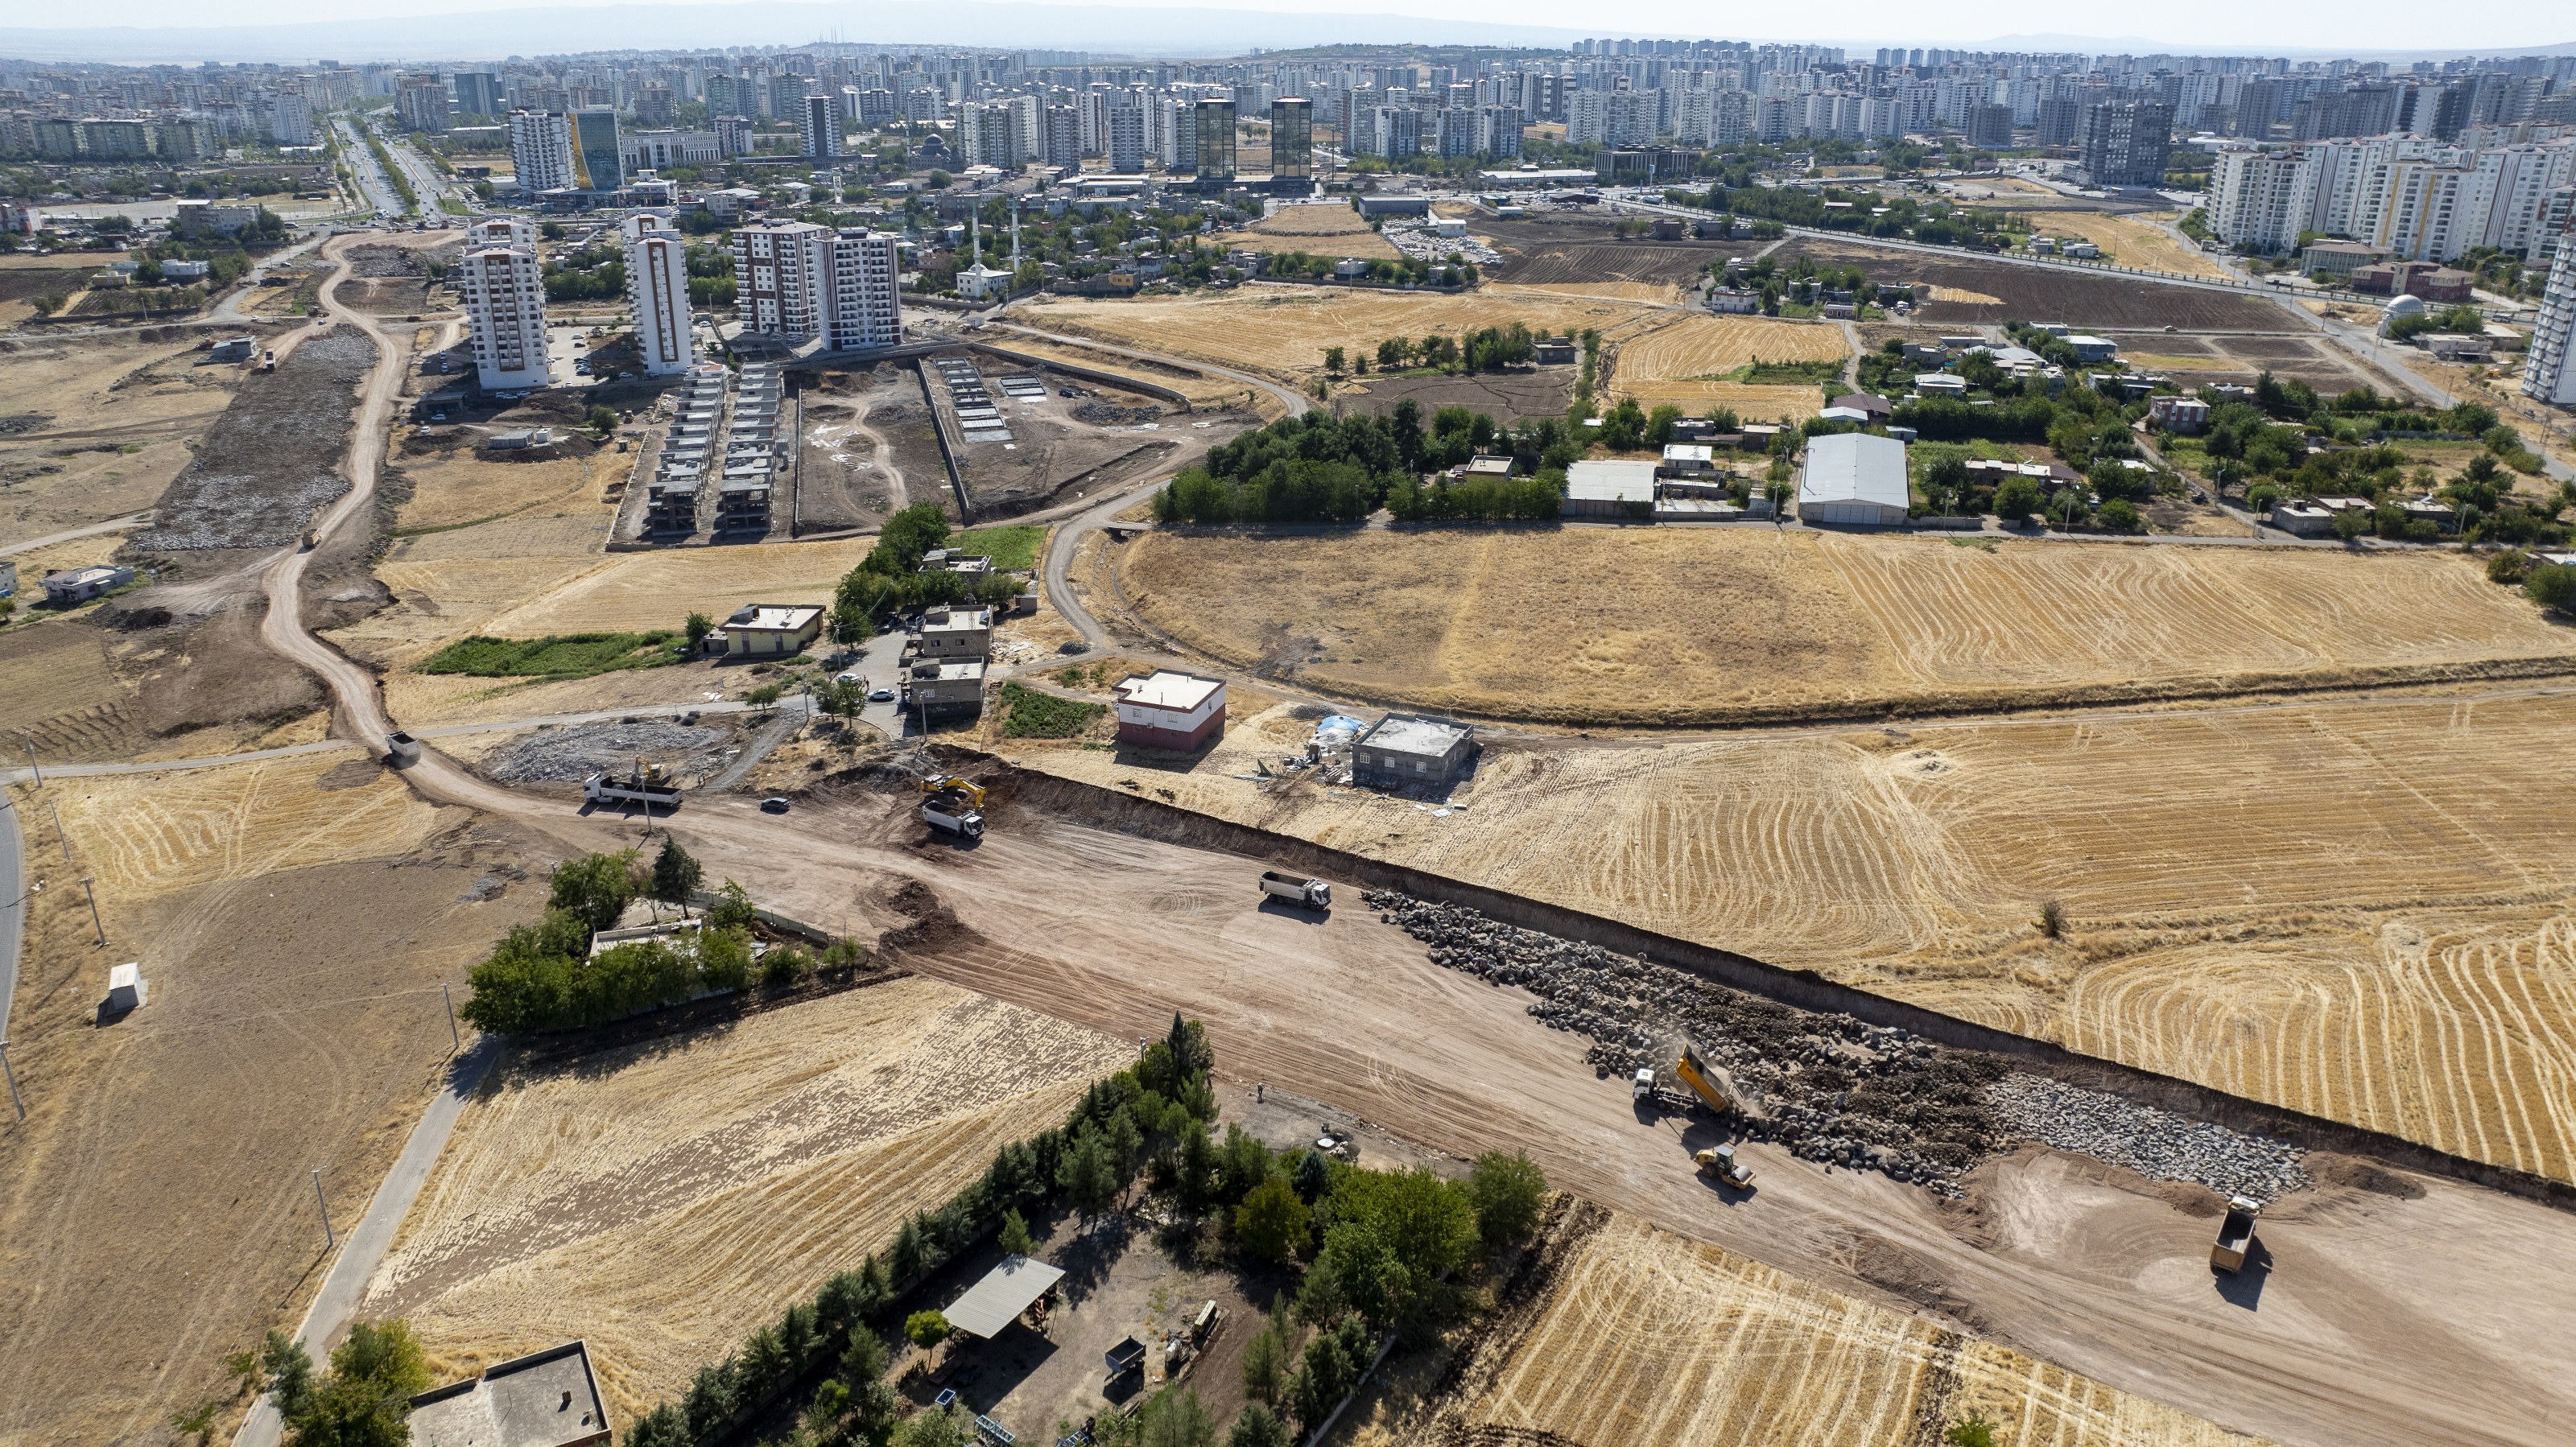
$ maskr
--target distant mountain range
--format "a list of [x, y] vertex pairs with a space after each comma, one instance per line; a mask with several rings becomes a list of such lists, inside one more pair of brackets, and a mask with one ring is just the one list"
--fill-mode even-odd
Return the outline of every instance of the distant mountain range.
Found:
[[[562, 5], [299, 23], [192, 27], [0, 27], [0, 55], [39, 60], [123, 62], [462, 61], [594, 51], [799, 45], [832, 38], [849, 42], [1075, 50], [1097, 55], [1217, 56], [1338, 44], [1386, 45], [1408, 43], [1559, 48], [1585, 36], [1616, 36], [1623, 32], [1468, 21], [1378, 13], [1319, 13], [972, 0], [892, 0], [864, 5], [753, 0], [749, 3]], [[2437, 51], [2371, 51], [2241, 46], [2139, 38], [2032, 34], [1980, 39], [1907, 39], [1902, 44], [1974, 50], [2139, 54], [2222, 53], [2387, 59], [2440, 58], [2465, 53], [2559, 54], [2576, 52], [2576, 42], [2521, 47], [2458, 47]], [[1897, 40], [1821, 40], [1860, 55]]]

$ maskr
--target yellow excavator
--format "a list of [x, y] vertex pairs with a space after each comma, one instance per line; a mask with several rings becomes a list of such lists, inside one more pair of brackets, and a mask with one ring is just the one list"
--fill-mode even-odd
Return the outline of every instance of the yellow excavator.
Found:
[[940, 775], [922, 778], [918, 784], [920, 793], [925, 797], [945, 795], [957, 797], [970, 806], [980, 809], [985, 800], [985, 788], [963, 777]]

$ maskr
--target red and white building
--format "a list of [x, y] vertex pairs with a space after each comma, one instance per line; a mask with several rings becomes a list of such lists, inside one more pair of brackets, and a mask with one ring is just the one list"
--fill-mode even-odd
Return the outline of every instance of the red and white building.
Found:
[[1117, 735], [1121, 743], [1177, 752], [1194, 752], [1222, 734], [1225, 717], [1225, 684], [1221, 681], [1170, 670], [1159, 670], [1151, 675], [1127, 678], [1115, 686]]

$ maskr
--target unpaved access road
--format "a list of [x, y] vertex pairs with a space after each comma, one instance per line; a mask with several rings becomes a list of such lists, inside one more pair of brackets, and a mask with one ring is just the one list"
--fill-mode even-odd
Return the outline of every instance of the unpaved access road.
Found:
[[924, 879], [978, 936], [908, 966], [1129, 1039], [1158, 1033], [1175, 1008], [1206, 1021], [1227, 1074], [1282, 1084], [1452, 1155], [1525, 1147], [1555, 1182], [1602, 1203], [1848, 1291], [1926, 1301], [1964, 1326], [2109, 1384], [2284, 1442], [2331, 1444], [2409, 1440], [2433, 1422], [2446, 1442], [2564, 1443], [2576, 1401], [2576, 1216], [2484, 1189], [2408, 1177], [2417, 1198], [2331, 1188], [2277, 1202], [2261, 1229], [2275, 1262], [2267, 1277], [2214, 1280], [2205, 1261], [2216, 1224], [2083, 1158], [2033, 1151], [1988, 1163], [1970, 1209], [1876, 1175], [1826, 1170], [1761, 1144], [1742, 1148], [1761, 1176], [1757, 1195], [1730, 1202], [1697, 1183], [1678, 1120], [1639, 1120], [1622, 1082], [1595, 1079], [1580, 1037], [1546, 1029], [1523, 1013], [1532, 996], [1430, 965], [1419, 945], [1350, 900], [1326, 920], [1257, 905], [1247, 859], [1099, 831], [1005, 805], [978, 848], [928, 845], [881, 795], [764, 816], [749, 799], [697, 797], [669, 826], [716, 877], [759, 878], [771, 907], [812, 919], [861, 914], [889, 870]]

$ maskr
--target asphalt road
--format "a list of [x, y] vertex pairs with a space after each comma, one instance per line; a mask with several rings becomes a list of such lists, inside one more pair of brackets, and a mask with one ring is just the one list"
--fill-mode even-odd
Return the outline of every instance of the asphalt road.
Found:
[[28, 878], [24, 866], [24, 844], [18, 808], [14, 799], [0, 797], [0, 1041], [5, 1041], [22, 946]]

